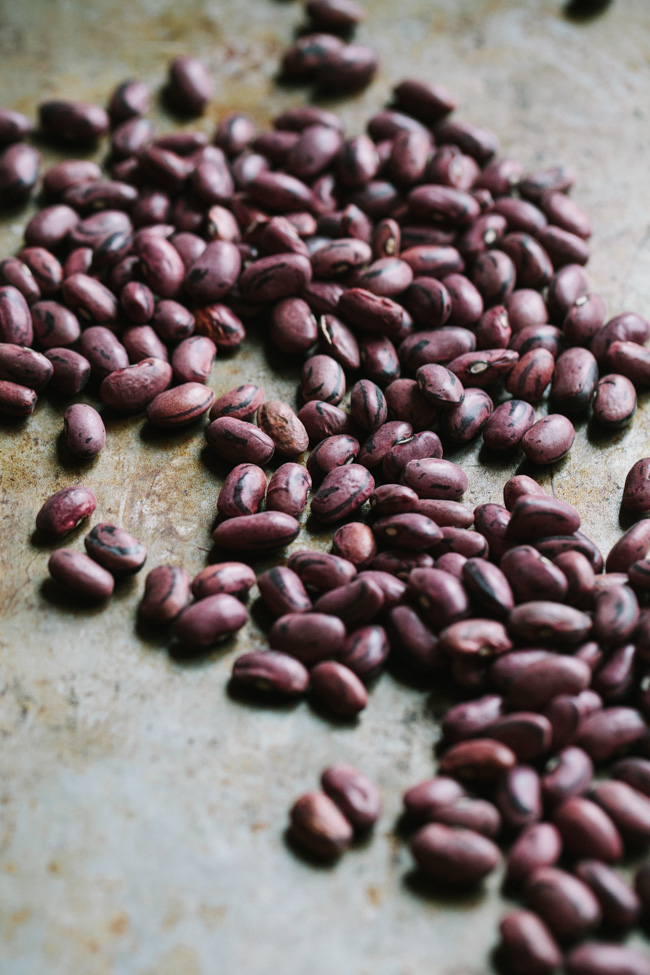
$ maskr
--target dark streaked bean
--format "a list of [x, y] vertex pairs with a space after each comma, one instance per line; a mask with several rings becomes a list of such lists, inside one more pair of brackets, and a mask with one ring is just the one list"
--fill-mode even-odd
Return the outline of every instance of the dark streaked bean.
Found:
[[298, 518], [306, 506], [308, 492], [311, 487], [312, 481], [309, 472], [301, 465], [289, 462], [280, 466], [274, 473], [269, 482], [266, 497], [267, 510], [280, 511]]
[[307, 468], [311, 476], [319, 482], [332, 470], [337, 467], [343, 466], [355, 460], [359, 450], [359, 441], [347, 435], [337, 435], [321, 441], [312, 451], [308, 459]]
[[41, 166], [41, 154], [33, 147], [23, 142], [15, 142], [0, 152], [0, 199], [8, 203], [21, 203], [27, 199], [37, 184]]
[[542, 788], [544, 797], [547, 803], [558, 803], [572, 797], [581, 795], [587, 791], [593, 775], [593, 764], [589, 756], [581, 748], [570, 746], [563, 749], [547, 763], [545, 773], [542, 778]]
[[449, 625], [467, 614], [469, 607], [469, 600], [464, 588], [459, 579], [440, 569], [423, 568], [412, 570], [408, 580], [408, 595], [417, 602], [429, 624], [438, 629]]
[[220, 417], [230, 417], [240, 420], [253, 420], [259, 407], [264, 400], [264, 390], [254, 384], [246, 384], [228, 391], [216, 399], [210, 411], [210, 419], [214, 420]]
[[247, 564], [236, 562], [224, 562], [209, 566], [199, 572], [191, 584], [192, 595], [198, 600], [214, 595], [222, 593], [230, 594], [242, 600], [246, 599], [250, 589], [255, 583], [255, 573]]
[[341, 520], [356, 511], [370, 496], [374, 488], [374, 479], [366, 468], [358, 464], [350, 464], [343, 467], [338, 467], [327, 474], [320, 487], [312, 500], [311, 511], [320, 521], [331, 523]]
[[375, 488], [369, 500], [374, 513], [380, 516], [398, 514], [414, 510], [418, 502], [418, 498], [414, 491], [406, 486], [397, 484], [386, 484]]
[[498, 381], [508, 375], [517, 363], [519, 357], [517, 353], [508, 349], [490, 349], [466, 353], [453, 359], [448, 365], [449, 369], [456, 374], [465, 387], [474, 387], [483, 388]]
[[[495, 450], [506, 450], [513, 449], [519, 445], [525, 434], [535, 422], [535, 410], [529, 403], [519, 399], [512, 399], [498, 406], [488, 417], [483, 430], [483, 441], [488, 448]], [[508, 378], [512, 376], [523, 360], [520, 361]]]
[[592, 353], [587, 349], [577, 347], [569, 349], [560, 355], [556, 361], [550, 394], [550, 398], [557, 407], [565, 412], [572, 413], [580, 412], [586, 409], [589, 405], [598, 381], [598, 365]]
[[172, 354], [171, 364], [173, 369], [175, 382], [183, 382], [206, 383], [216, 356], [217, 349], [213, 341], [206, 336], [198, 335], [183, 339], [177, 345]]
[[385, 598], [382, 589], [371, 579], [363, 579], [359, 578], [340, 587], [330, 590], [319, 597], [314, 606], [315, 612], [339, 617], [349, 627], [357, 627], [371, 622], [384, 606]]
[[598, 294], [589, 294], [578, 297], [575, 302], [569, 309], [564, 319], [562, 327], [568, 344], [577, 346], [589, 346], [592, 340], [603, 325], [605, 318], [605, 306], [603, 298]]
[[601, 377], [596, 386], [592, 402], [592, 412], [594, 420], [607, 429], [619, 429], [630, 423], [635, 414], [637, 406], [636, 392], [633, 383], [624, 376], [614, 373], [610, 373]]
[[304, 365], [302, 375], [302, 394], [305, 400], [309, 401], [314, 400], [322, 401], [336, 405], [340, 402], [345, 394], [346, 387], [345, 376], [341, 367], [332, 357], [325, 355], [317, 355], [309, 358]]
[[[440, 458], [442, 454], [442, 447], [438, 435], [432, 431], [424, 430], [418, 433], [410, 435], [396, 441], [386, 449], [381, 463], [383, 476], [388, 480], [396, 482], [401, 479], [407, 464], [413, 460], [425, 458]], [[374, 443], [372, 453], [376, 452], [377, 443]], [[368, 458], [366, 453], [366, 466], [368, 466]]]
[[356, 575], [356, 568], [350, 561], [332, 554], [302, 550], [293, 553], [290, 557], [288, 564], [291, 569], [299, 575], [307, 589], [319, 592], [331, 590], [351, 582]]
[[347, 637], [343, 649], [337, 659], [364, 681], [372, 679], [381, 669], [390, 651], [390, 645], [386, 632], [382, 626], [370, 625], [355, 630]]
[[17, 258], [11, 257], [0, 262], [0, 285], [12, 285], [20, 292], [29, 304], [40, 299], [40, 289], [29, 267]]
[[447, 626], [439, 635], [439, 647], [451, 656], [468, 656], [489, 658], [509, 652], [512, 648], [512, 644], [502, 623], [488, 619], [474, 618], [470, 619], [461, 619]]
[[217, 503], [217, 509], [220, 516], [224, 518], [234, 518], [257, 513], [266, 493], [266, 475], [261, 468], [253, 464], [244, 463], [238, 465], [232, 469], [224, 481], [220, 491]]
[[355, 383], [351, 390], [350, 409], [352, 419], [361, 430], [371, 433], [387, 421], [388, 409], [385, 397], [380, 388], [370, 380], [364, 379]]
[[151, 321], [152, 326], [160, 338], [165, 342], [174, 343], [178, 342], [192, 334], [195, 328], [195, 319], [193, 314], [183, 306], [173, 300], [163, 300], [158, 303]]
[[41, 130], [47, 135], [59, 141], [84, 145], [92, 144], [109, 130], [109, 118], [106, 112], [98, 106], [78, 101], [68, 101], [60, 99], [41, 102], [39, 106], [39, 118]]
[[574, 645], [583, 642], [591, 631], [592, 621], [588, 615], [570, 606], [559, 603], [542, 600], [536, 600], [524, 603], [514, 608], [508, 618], [508, 628], [512, 634], [533, 644], [538, 643], [558, 642], [564, 645]]
[[[439, 451], [431, 437], [435, 437], [439, 444], [437, 436], [431, 434], [423, 441], [421, 435], [417, 435], [417, 439], [413, 439], [413, 431], [411, 425], [404, 421], [390, 421], [383, 424], [371, 433], [361, 446], [358, 457], [358, 462], [370, 470], [374, 470], [384, 463], [385, 459], [395, 447], [408, 444], [403, 448], [407, 451], [411, 449], [424, 449], [429, 450], [430, 444], [437, 453]], [[392, 458], [392, 463], [399, 463], [398, 458]]]
[[456, 465], [449, 461], [437, 458], [426, 458], [409, 461], [405, 468], [403, 476], [405, 483], [415, 491], [420, 498], [434, 498], [450, 500], [456, 500], [463, 495], [467, 489], [468, 481], [466, 474]]
[[311, 609], [311, 601], [299, 576], [291, 569], [285, 566], [276, 566], [257, 576], [257, 584], [263, 601], [267, 609], [276, 617], [292, 613], [304, 613]]
[[30, 346], [33, 339], [33, 333], [32, 320], [27, 303], [21, 292], [11, 285], [0, 287], [0, 341], [23, 346]]
[[145, 591], [138, 609], [139, 617], [152, 624], [160, 625], [172, 622], [190, 602], [190, 580], [186, 571], [182, 566], [166, 565], [161, 565], [150, 571], [145, 579]]
[[512, 395], [529, 403], [537, 403], [542, 397], [553, 376], [555, 367], [555, 360], [553, 356], [546, 348], [535, 348], [522, 355], [508, 376], [506, 382], [506, 388]]
[[135, 573], [141, 569], [146, 559], [147, 553], [145, 546], [123, 529], [107, 522], [103, 522], [93, 527], [84, 540], [84, 544], [89, 555], [105, 568], [114, 573]]
[[545, 250], [552, 262], [554, 268], [575, 264], [583, 265], [587, 263], [591, 251], [585, 239], [560, 227], [552, 225], [546, 225], [538, 230], [536, 236], [540, 244]]
[[465, 394], [462, 403], [442, 413], [440, 417], [440, 430], [441, 434], [456, 443], [468, 443], [479, 434], [487, 422], [493, 410], [493, 400], [483, 389], [465, 388]]
[[501, 505], [488, 503], [479, 506], [474, 510], [475, 520], [475, 527], [487, 540], [492, 558], [499, 559], [507, 547], [506, 538], [506, 532], [510, 517], [510, 513]]
[[212, 538], [217, 546], [229, 549], [239, 549], [243, 552], [256, 551], [264, 552], [285, 546], [296, 538], [300, 530], [300, 524], [295, 518], [280, 511], [265, 511], [222, 522], [212, 533]]
[[637, 599], [633, 591], [627, 585], [613, 585], [602, 591], [596, 595], [593, 628], [593, 637], [602, 645], [608, 647], [616, 647], [631, 639], [639, 619], [639, 608]]
[[624, 508], [634, 512], [643, 513], [650, 510], [650, 458], [644, 457], [634, 463], [627, 473], [621, 503]]
[[416, 511], [429, 517], [441, 527], [470, 528], [474, 521], [474, 516], [471, 510], [460, 502], [437, 499], [419, 499], [415, 507]]
[[48, 569], [52, 577], [60, 586], [73, 595], [93, 601], [105, 600], [113, 593], [114, 581], [112, 575], [85, 554], [71, 549], [63, 548], [52, 553], [48, 562]]
[[351, 562], [359, 569], [367, 567], [374, 558], [377, 550], [376, 542], [371, 529], [368, 525], [360, 522], [351, 522], [337, 529], [332, 538], [332, 551], [339, 556]]
[[212, 421], [206, 430], [206, 438], [210, 446], [222, 457], [231, 463], [248, 462], [261, 465], [267, 463], [273, 456], [275, 452], [275, 446], [272, 439], [255, 425], [231, 416], [222, 416]]
[[311, 400], [300, 409], [297, 415], [305, 427], [312, 442], [319, 442], [330, 436], [346, 434], [351, 431], [352, 426], [348, 414], [333, 404], [318, 400]]
[[501, 569], [484, 559], [478, 558], [470, 558], [464, 565], [462, 571], [462, 580], [470, 596], [482, 607], [502, 620], [514, 606], [514, 597], [509, 582]]
[[380, 518], [373, 524], [372, 529], [378, 540], [395, 545], [400, 548], [421, 550], [430, 548], [437, 541], [442, 538], [442, 532], [430, 518], [414, 512], [406, 512], [406, 513], [387, 515]]

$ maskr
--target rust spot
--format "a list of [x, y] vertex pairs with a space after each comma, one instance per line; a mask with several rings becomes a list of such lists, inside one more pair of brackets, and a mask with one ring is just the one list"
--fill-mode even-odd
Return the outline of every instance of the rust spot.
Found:
[[61, 871], [59, 864], [55, 861], [51, 861], [48, 865], [47, 869], [49, 873], [55, 874], [59, 874]]
[[109, 923], [109, 931], [116, 936], [121, 936], [125, 934], [129, 927], [129, 918], [124, 914], [122, 913], [115, 916]]
[[264, 822], [257, 822], [252, 824], [251, 829], [252, 832], [257, 832], [263, 830], [268, 829], [269, 824]]
[[31, 915], [31, 909], [28, 907], [24, 907], [12, 913], [9, 918], [11, 924], [18, 925], [25, 923]]
[[380, 889], [375, 885], [367, 885], [365, 889], [366, 896], [370, 904], [374, 906], [379, 906], [381, 902], [382, 898]]

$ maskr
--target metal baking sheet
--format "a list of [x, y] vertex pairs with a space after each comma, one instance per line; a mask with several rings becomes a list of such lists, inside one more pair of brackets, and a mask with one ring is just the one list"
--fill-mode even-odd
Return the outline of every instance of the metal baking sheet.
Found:
[[[433, 773], [437, 720], [449, 702], [448, 691], [383, 675], [372, 691], [369, 706], [354, 726], [328, 721], [306, 704], [266, 708], [233, 700], [225, 690], [233, 658], [249, 646], [264, 646], [261, 612], [237, 639], [197, 663], [170, 654], [167, 637], [137, 630], [134, 617], [145, 574], [121, 584], [106, 608], [81, 609], [46, 583], [50, 547], [33, 539], [34, 516], [47, 495], [68, 484], [83, 480], [99, 497], [95, 520], [116, 520], [149, 546], [148, 568], [166, 561], [181, 562], [192, 575], [206, 564], [222, 469], [206, 456], [201, 428], [161, 436], [146, 428], [141, 417], [109, 420], [107, 449], [91, 464], [72, 462], [61, 443], [63, 401], [44, 395], [29, 421], [0, 420], [0, 967], [5, 974], [92, 975], [305, 975], [479, 975], [489, 970], [498, 919], [506, 908], [497, 874], [478, 892], [457, 896], [422, 885], [414, 875], [399, 816], [402, 790]], [[650, 8], [644, 0], [617, 0], [594, 18], [568, 19], [559, 0], [372, 0], [358, 38], [375, 44], [382, 56], [382, 71], [369, 89], [349, 100], [322, 103], [341, 112], [351, 133], [363, 131], [366, 118], [384, 104], [394, 83], [407, 75], [442, 81], [459, 95], [460, 116], [495, 129], [507, 153], [532, 168], [562, 161], [581, 172], [574, 196], [594, 218], [592, 281], [612, 314], [629, 309], [650, 313], [649, 216], [647, 184]], [[285, 106], [302, 103], [309, 92], [275, 85], [278, 57], [302, 21], [301, 5], [263, 0], [92, 0], [0, 0], [1, 103], [33, 115], [39, 99], [53, 95], [104, 102], [115, 83], [130, 75], [160, 88], [169, 59], [186, 51], [205, 57], [216, 79], [216, 97], [198, 125], [210, 133], [217, 119], [234, 107], [250, 111], [261, 125]], [[316, 866], [296, 855], [284, 842], [287, 810], [298, 794], [316, 787], [321, 770], [337, 759], [355, 763], [378, 782], [385, 810], [373, 837], [332, 866]], [[569, 458], [540, 476], [543, 485], [580, 507], [584, 528], [606, 551], [620, 532], [619, 505], [625, 473], [635, 460], [649, 453], [647, 396], [630, 428], [606, 437], [582, 423]], [[270, 353], [260, 327], [236, 356], [219, 358], [209, 382], [217, 394], [245, 380], [294, 402], [299, 365]], [[469, 504], [500, 500], [503, 483], [517, 465], [510, 460], [483, 466], [475, 448], [455, 451], [470, 477]], [[15, 251], [31, 208], [0, 215], [2, 255]], [[157, 103], [152, 114], [161, 131], [175, 124]], [[43, 145], [47, 164], [63, 156]], [[80, 548], [83, 528], [65, 542]], [[313, 544], [328, 547], [324, 533]]]

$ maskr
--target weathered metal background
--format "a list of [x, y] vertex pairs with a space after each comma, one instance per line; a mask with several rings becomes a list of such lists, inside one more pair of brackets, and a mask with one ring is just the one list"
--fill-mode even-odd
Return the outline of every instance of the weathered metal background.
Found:
[[[116, 520], [148, 544], [148, 569], [164, 561], [181, 561], [192, 575], [206, 564], [221, 470], [205, 458], [201, 428], [164, 436], [148, 431], [140, 417], [108, 421], [108, 446], [93, 463], [73, 463], [61, 446], [62, 404], [44, 395], [31, 420], [0, 422], [0, 967], [5, 975], [71, 975], [234, 975], [304, 975], [477, 975], [487, 970], [498, 918], [505, 908], [496, 876], [469, 897], [424, 889], [411, 875], [411, 860], [398, 824], [401, 791], [432, 772], [436, 722], [446, 703], [443, 693], [381, 676], [356, 727], [327, 721], [304, 704], [266, 709], [232, 700], [225, 689], [233, 658], [244, 647], [264, 644], [256, 623], [204, 662], [189, 664], [173, 658], [165, 637], [136, 631], [135, 612], [144, 577], [122, 583], [106, 608], [80, 609], [46, 583], [49, 551], [32, 540], [35, 513], [47, 495], [78, 480], [97, 492], [96, 520]], [[332, 102], [355, 133], [384, 102], [393, 83], [408, 74], [442, 81], [459, 95], [461, 116], [495, 128], [506, 151], [532, 167], [560, 162], [576, 165], [582, 175], [574, 194], [594, 218], [592, 285], [604, 295], [611, 314], [627, 309], [650, 313], [648, 151], [650, 6], [643, 0], [618, 0], [593, 20], [570, 21], [557, 0], [371, 0], [368, 23], [357, 34], [379, 47], [384, 63], [376, 83], [349, 102]], [[226, 109], [245, 108], [263, 125], [280, 108], [303, 101], [305, 89], [278, 89], [273, 82], [279, 54], [302, 19], [300, 5], [262, 0], [30, 0], [29, 4], [0, 0], [1, 103], [33, 114], [39, 98], [56, 95], [104, 102], [115, 83], [131, 75], [160, 87], [168, 59], [187, 50], [205, 57], [217, 81], [216, 97], [200, 126], [209, 132]], [[301, 792], [316, 787], [321, 769], [334, 760], [353, 761], [378, 781], [386, 808], [373, 838], [330, 867], [315, 867], [288, 850], [283, 837], [288, 807]], [[607, 550], [619, 531], [619, 501], [625, 473], [634, 460], [649, 453], [650, 423], [642, 396], [638, 416], [628, 430], [606, 438], [582, 424], [570, 457], [540, 479], [582, 510], [585, 530]], [[266, 357], [262, 335], [256, 332], [237, 356], [217, 362], [210, 381], [217, 394], [250, 379], [293, 402], [299, 366]], [[499, 501], [502, 483], [514, 470], [510, 461], [484, 468], [472, 450], [458, 452], [471, 480], [468, 502]], [[0, 218], [2, 255], [18, 247], [27, 212], [8, 212]], [[157, 105], [154, 114], [162, 129], [172, 124]], [[83, 529], [65, 543], [81, 547]], [[61, 157], [45, 149], [47, 163]]]

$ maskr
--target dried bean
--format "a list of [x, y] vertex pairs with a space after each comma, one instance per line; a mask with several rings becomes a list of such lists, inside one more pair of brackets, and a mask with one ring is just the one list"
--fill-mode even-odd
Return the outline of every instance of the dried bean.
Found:
[[182, 566], [168, 565], [161, 565], [150, 571], [145, 579], [145, 590], [138, 609], [139, 616], [149, 623], [158, 625], [171, 623], [190, 602], [190, 580], [186, 571]]
[[300, 533], [300, 524], [295, 518], [280, 511], [266, 511], [223, 522], [212, 533], [212, 538], [217, 546], [229, 549], [239, 549], [243, 552], [265, 552], [283, 547], [293, 541]]
[[350, 846], [353, 836], [352, 826], [331, 798], [323, 792], [311, 792], [300, 797], [293, 806], [290, 812], [291, 823], [289, 833], [292, 840], [309, 853], [323, 859], [331, 860], [341, 855]]
[[48, 563], [48, 569], [52, 577], [60, 586], [73, 595], [93, 601], [105, 600], [113, 593], [114, 581], [112, 575], [86, 555], [71, 549], [59, 549], [51, 554]]

